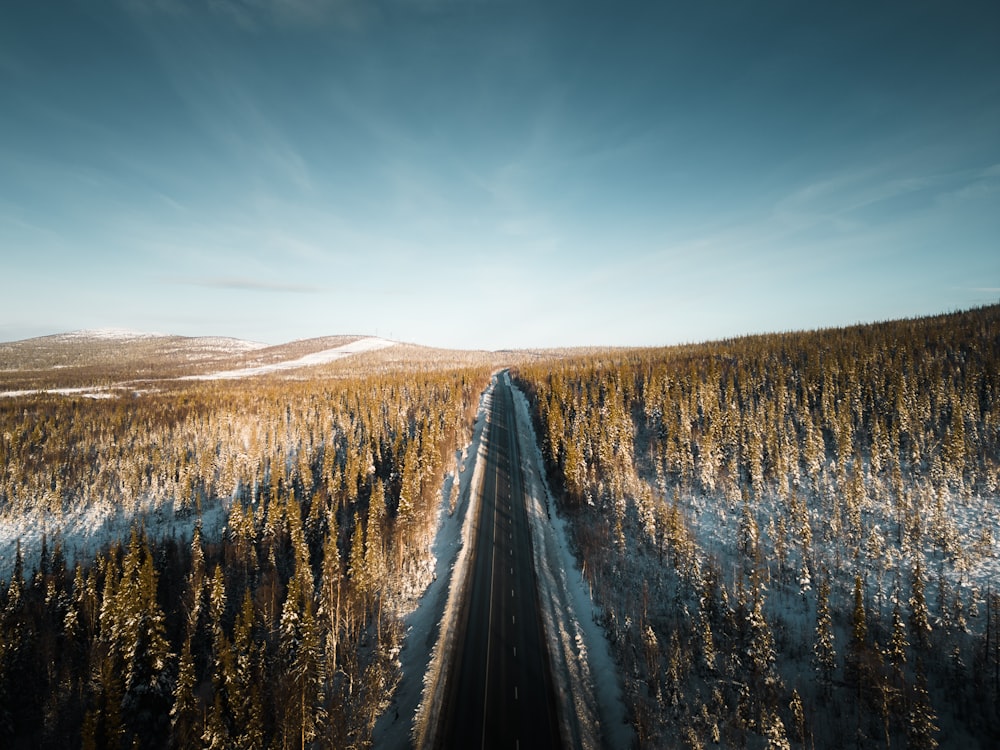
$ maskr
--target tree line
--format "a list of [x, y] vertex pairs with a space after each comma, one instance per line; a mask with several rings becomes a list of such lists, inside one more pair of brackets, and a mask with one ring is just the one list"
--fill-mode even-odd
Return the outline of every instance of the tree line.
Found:
[[229, 506], [223, 533], [212, 536], [195, 524], [191, 537], [153, 538], [141, 528], [87, 560], [81, 555], [70, 565], [60, 539], [45, 540], [36, 565], [27, 569], [19, 549], [11, 578], [0, 590], [0, 736], [4, 747], [365, 747], [399, 675], [395, 657], [402, 640], [401, 618], [426, 582], [444, 474], [455, 469], [455, 452], [467, 443], [479, 398], [490, 377], [486, 368], [430, 372], [410, 371], [337, 379], [203, 384], [105, 401], [37, 396], [2, 403], [0, 414], [4, 473], [0, 493], [3, 513], [64, 513], [96, 502], [128, 507], [147, 494], [194, 518], [213, 503]]
[[1000, 735], [1000, 648], [997, 637], [1000, 605], [993, 578], [998, 552], [997, 490], [1000, 476], [1000, 306], [956, 314], [823, 331], [749, 337], [694, 346], [612, 352], [517, 367], [517, 383], [529, 396], [552, 487], [571, 521], [574, 544], [613, 643], [641, 746], [672, 746], [931, 747], [955, 733], [970, 745], [992, 746]]

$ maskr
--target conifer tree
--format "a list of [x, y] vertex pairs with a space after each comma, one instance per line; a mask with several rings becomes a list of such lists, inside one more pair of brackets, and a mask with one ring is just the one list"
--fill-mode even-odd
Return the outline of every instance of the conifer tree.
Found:
[[201, 740], [205, 750], [228, 750], [232, 744], [226, 718], [226, 711], [222, 694], [217, 692], [214, 696], [213, 702], [208, 711]]
[[[781, 681], [775, 668], [775, 654], [774, 637], [763, 613], [763, 596], [760, 591], [755, 591], [753, 605], [748, 616], [749, 638], [748, 660], [751, 671], [755, 700], [762, 709], [775, 703], [778, 692], [781, 688]], [[762, 719], [766, 725], [767, 716], [762, 714]]]
[[908, 748], [915, 750], [934, 750], [938, 747], [937, 734], [939, 730], [936, 725], [937, 717], [933, 709], [927, 689], [925, 671], [922, 658], [918, 656], [915, 671], [915, 680], [911, 696], [907, 727], [907, 734]]
[[382, 530], [383, 520], [386, 514], [385, 507], [385, 495], [382, 482], [376, 478], [369, 501], [366, 530], [364, 569], [365, 578], [373, 588], [377, 589], [384, 585], [384, 579], [386, 574], [385, 555]]
[[366, 569], [364, 561], [364, 541], [360, 513], [356, 513], [355, 526], [351, 541], [348, 572], [355, 590], [366, 606], [369, 589], [369, 582], [367, 578]]
[[402, 549], [409, 541], [416, 514], [420, 504], [421, 471], [420, 472], [418, 439], [414, 437], [408, 441], [403, 461], [401, 485], [396, 518], [397, 532], [400, 536], [400, 542], [397, 547], [402, 555]]
[[824, 576], [817, 592], [817, 617], [813, 650], [813, 662], [822, 692], [828, 695], [832, 684], [833, 673], [836, 665], [836, 653], [834, 649], [834, 638], [832, 618], [829, 606], [830, 587], [828, 577]]
[[228, 729], [231, 723], [231, 700], [230, 690], [239, 688], [235, 673], [235, 668], [232, 649], [225, 631], [224, 620], [226, 613], [227, 601], [224, 576], [220, 565], [216, 565], [212, 576], [206, 583], [208, 590], [209, 612], [212, 635], [212, 681], [214, 692], [212, 708], [212, 726], [205, 729], [213, 738], [229, 737]]
[[919, 652], [926, 653], [929, 648], [929, 635], [931, 628], [929, 613], [924, 592], [925, 586], [919, 554], [913, 567], [911, 579], [910, 616], [909, 622], [912, 642]]
[[863, 585], [860, 575], [856, 574], [854, 584], [854, 605], [851, 618], [852, 628], [846, 659], [845, 677], [848, 682], [861, 686], [866, 682], [865, 665], [865, 660], [867, 633], [867, 622], [863, 596]]
[[157, 587], [158, 575], [154, 567], [150, 550], [134, 535], [123, 565], [123, 574], [116, 605], [120, 614], [119, 629], [116, 642], [124, 670], [123, 681], [122, 714], [131, 735], [137, 738], [167, 738], [169, 709], [173, 690], [168, 669], [172, 657], [165, 633], [165, 619], [157, 599]]
[[337, 670], [337, 648], [340, 635], [341, 609], [342, 560], [337, 542], [338, 532], [335, 513], [331, 513], [328, 525], [328, 532], [323, 551], [323, 561], [321, 575], [319, 616], [322, 624], [321, 630], [327, 635], [324, 650], [327, 660], [327, 675], [332, 676]]
[[784, 725], [780, 717], [777, 712], [771, 709], [765, 709], [764, 713], [763, 730], [767, 750], [791, 750], [791, 746], [788, 740]]
[[285, 701], [283, 706], [282, 731], [286, 741], [294, 737], [299, 739], [303, 748], [315, 738], [323, 713], [322, 671], [320, 634], [316, 622], [311, 595], [302, 591], [299, 578], [293, 575], [289, 582], [285, 603], [282, 612], [279, 637], [280, 658], [285, 675]]
[[803, 703], [797, 689], [793, 689], [791, 699], [789, 706], [794, 721], [793, 725], [793, 739], [798, 742], [804, 744], [806, 739], [805, 724], [805, 712]]
[[170, 711], [172, 747], [179, 749], [192, 747], [201, 736], [201, 732], [198, 727], [201, 713], [195, 693], [196, 679], [194, 658], [191, 649], [190, 633], [185, 639], [180, 656], [178, 674], [173, 696], [173, 704]]
[[233, 746], [238, 750], [249, 750], [262, 747], [264, 742], [263, 719], [263, 711], [258, 674], [256, 669], [257, 651], [253, 638], [254, 615], [253, 604], [249, 588], [244, 593], [242, 606], [234, 630], [232, 649], [234, 664], [234, 678], [230, 683], [228, 691], [233, 723]]

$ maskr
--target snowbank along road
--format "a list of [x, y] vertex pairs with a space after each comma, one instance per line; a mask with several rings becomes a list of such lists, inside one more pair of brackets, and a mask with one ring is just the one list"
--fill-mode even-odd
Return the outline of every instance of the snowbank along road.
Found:
[[537, 597], [530, 533], [522, 488], [520, 459], [511, 389], [506, 377], [499, 377], [496, 386], [486, 442], [486, 466], [466, 598], [459, 613], [459, 627], [436, 739], [438, 747], [461, 748], [507, 748], [514, 750], [560, 747], [556, 706]]

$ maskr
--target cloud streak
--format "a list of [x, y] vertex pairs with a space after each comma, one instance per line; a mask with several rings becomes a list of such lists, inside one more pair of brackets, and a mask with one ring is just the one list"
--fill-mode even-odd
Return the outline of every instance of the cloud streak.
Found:
[[165, 280], [171, 284], [232, 291], [246, 291], [303, 294], [314, 294], [322, 292], [322, 288], [317, 286], [263, 281], [254, 279], [235, 277], [218, 277], [214, 278], [172, 278]]
[[129, 13], [178, 17], [193, 17], [206, 10], [212, 15], [247, 32], [259, 32], [273, 25], [304, 27], [332, 25], [351, 29], [360, 27], [372, 14], [369, 3], [358, 0], [210, 0], [205, 7], [190, 0], [118, 0]]

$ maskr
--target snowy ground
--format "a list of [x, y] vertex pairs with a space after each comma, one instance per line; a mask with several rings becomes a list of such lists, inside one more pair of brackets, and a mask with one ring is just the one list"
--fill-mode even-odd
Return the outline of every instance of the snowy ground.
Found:
[[[142, 332], [118, 328], [100, 328], [98, 329], [80, 330], [43, 338], [66, 342], [90, 342], [96, 340], [111, 342], [147, 341], [153, 339], [173, 339], [178, 337], [167, 334], [152, 332]], [[185, 350], [200, 349], [214, 352], [243, 353], [268, 347], [268, 344], [229, 337], [213, 336], [192, 337], [182, 337], [187, 345]]]
[[79, 330], [57, 335], [53, 337], [64, 340], [87, 340], [98, 339], [116, 341], [140, 340], [164, 337], [164, 334], [153, 332], [142, 332], [124, 328], [107, 327], [103, 328]]
[[527, 498], [536, 571], [554, 682], [557, 687], [561, 718], [561, 730], [568, 746], [583, 748], [629, 748], [633, 743], [634, 737], [622, 700], [620, 682], [605, 634], [597, 622], [597, 610], [569, 545], [565, 521], [559, 517], [545, 479], [542, 458], [535, 435], [526, 398], [518, 389], [513, 388], [522, 463], [523, 484]]
[[[897, 539], [889, 499], [880, 502], [866, 501], [863, 568], [868, 608], [877, 607], [881, 617], [888, 617], [892, 607], [891, 593], [897, 574], [902, 570], [904, 586], [917, 554], [921, 557], [927, 588], [926, 595], [933, 614], [938, 614], [938, 576], [942, 573], [953, 591], [960, 591], [968, 609], [974, 604], [985, 612], [985, 595], [1000, 578], [1000, 503], [995, 495], [961, 498], [948, 491], [942, 493], [942, 510], [955, 536], [967, 554], [956, 558], [946, 555], [934, 545], [931, 530], [937, 520], [933, 509], [927, 512], [925, 532], [918, 547], [903, 549]], [[680, 505], [687, 513], [700, 548], [711, 558], [722, 560], [724, 574], [732, 573], [742, 562], [737, 546], [742, 506], [738, 501], [704, 495], [698, 492], [684, 492], [679, 495]], [[833, 583], [842, 585], [841, 595], [850, 595], [855, 565], [840, 543], [823, 538], [828, 521], [821, 497], [801, 487], [798, 496], [807, 505], [814, 537], [813, 548], [815, 556], [834, 572]], [[773, 529], [768, 526], [768, 520], [786, 514], [782, 500], [771, 492], [755, 500], [753, 511], [763, 546], [773, 548]], [[793, 544], [789, 552], [789, 567], [796, 571], [802, 568], [801, 556]], [[982, 632], [986, 618], [970, 618], [966, 624], [971, 632]], [[875, 567], [873, 557], [877, 557], [881, 563]]]
[[221, 500], [205, 505], [200, 515], [191, 510], [176, 512], [171, 502], [157, 502], [147, 499], [137, 502], [133, 508], [117, 507], [113, 509], [96, 505], [67, 512], [55, 520], [43, 513], [12, 517], [6, 513], [0, 520], [0, 581], [8, 581], [14, 566], [17, 545], [20, 541], [24, 563], [25, 577], [29, 577], [36, 568], [44, 536], [51, 554], [58, 541], [70, 568], [79, 560], [90, 560], [106, 546], [121, 540], [127, 540], [134, 526], [143, 526], [150, 537], [160, 539], [173, 537], [189, 541], [197, 523], [201, 523], [203, 536], [206, 540], [219, 539], [228, 517], [228, 503]]
[[86, 398], [99, 399], [108, 399], [114, 396], [115, 391], [128, 390], [123, 387], [114, 388], [103, 386], [94, 386], [92, 387], [75, 387], [44, 389], [4, 391], [0, 392], [0, 397], [18, 397], [43, 393], [61, 395], [79, 395]]
[[235, 379], [330, 363], [351, 355], [365, 352], [374, 351], [394, 346], [396, 342], [374, 337], [367, 337], [342, 346], [311, 353], [296, 359], [259, 366], [199, 375], [186, 376], [180, 379], [189, 380], [208, 380]]
[[[457, 602], [461, 599], [472, 529], [472, 522], [478, 505], [484, 462], [480, 460], [486, 421], [492, 398], [492, 384], [481, 396], [471, 444], [461, 453], [457, 474], [458, 488], [454, 487], [455, 473], [449, 474], [442, 489], [437, 534], [433, 548], [435, 571], [433, 579], [411, 613], [404, 618], [407, 632], [399, 658], [402, 675], [389, 706], [378, 719], [373, 734], [375, 747], [393, 750], [414, 747], [416, 737], [420, 746], [442, 695], [443, 655], [451, 649], [456, 624]], [[453, 512], [448, 500], [457, 492]], [[451, 586], [452, 579], [459, 583]]]

